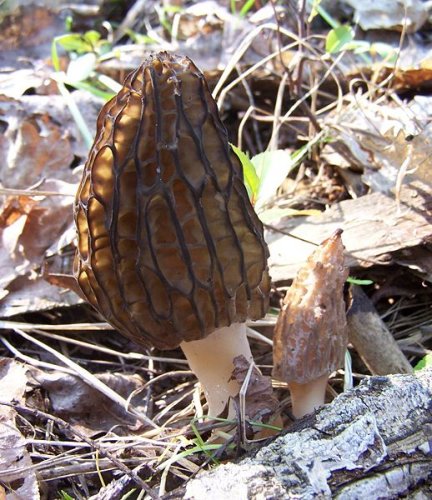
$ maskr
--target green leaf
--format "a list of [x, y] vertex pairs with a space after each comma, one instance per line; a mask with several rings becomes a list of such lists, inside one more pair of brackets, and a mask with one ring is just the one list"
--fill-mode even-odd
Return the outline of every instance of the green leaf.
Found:
[[60, 496], [62, 500], [73, 500], [75, 499], [66, 492], [67, 491], [61, 490], [60, 490]]
[[253, 6], [255, 4], [255, 0], [247, 0], [244, 4], [239, 13], [239, 14], [241, 17], [245, 17], [246, 15]]
[[257, 211], [267, 202], [276, 195], [276, 191], [285, 179], [295, 164], [292, 159], [290, 153], [284, 150], [278, 150], [274, 151], [270, 151], [258, 154], [250, 160], [255, 168], [256, 174], [259, 179], [259, 185], [258, 192], [256, 196], [256, 209]]
[[356, 54], [364, 54], [368, 52], [370, 52], [371, 46], [369, 42], [361, 40], [353, 40], [351, 41], [346, 43], [344, 47], [343, 46], [343, 50], [348, 50], [352, 51]]
[[54, 38], [51, 45], [51, 60], [55, 71], [58, 72], [60, 71], [60, 63], [58, 55], [57, 46], [57, 42], [56, 38]]
[[[317, 11], [317, 12], [322, 18], [330, 26], [334, 29], [341, 25], [340, 24], [335, 18], [334, 18], [321, 6], [319, 1], [315, 1], [313, 5], [313, 9]], [[310, 5], [310, 0], [309, 3]]]
[[65, 31], [70, 32], [72, 29], [73, 22], [73, 18], [71, 15], [67, 15], [64, 22], [65, 27]]
[[217, 459], [213, 457], [213, 454], [208, 452], [206, 448], [206, 444], [203, 439], [197, 428], [195, 423], [195, 419], [193, 419], [190, 424], [194, 433], [196, 437], [195, 442], [197, 446], [197, 447], [202, 449], [203, 453], [205, 453], [211, 461], [213, 461], [215, 465], [219, 465], [220, 463]]
[[115, 93], [105, 91], [86, 81], [80, 82], [70, 82], [69, 80], [65, 79], [64, 83], [78, 89], [84, 90], [106, 101], [107, 101], [114, 97]]
[[137, 33], [130, 29], [126, 29], [125, 32], [134, 43], [139, 44], [153, 44], [157, 43], [156, 40], [145, 34]]
[[89, 30], [91, 31], [87, 31], [83, 36], [84, 40], [86, 41], [94, 48], [97, 44], [101, 37], [100, 33], [94, 30]]
[[82, 115], [76, 103], [70, 94], [68, 90], [65, 85], [65, 74], [61, 72], [62, 73], [55, 73], [51, 75], [51, 78], [57, 82], [57, 85], [61, 95], [62, 95], [71, 113], [77, 126], [81, 133], [88, 149], [91, 147], [93, 140], [92, 136]]
[[349, 283], [356, 285], [369, 285], [373, 284], [373, 280], [367, 279], [358, 279], [354, 277], [349, 276], [346, 281]]
[[428, 354], [418, 362], [414, 368], [415, 373], [416, 372], [422, 370], [422, 369], [432, 367], [432, 354]]
[[92, 51], [92, 46], [89, 42], [85, 40], [83, 36], [79, 34], [67, 34], [55, 38], [56, 42], [65, 50], [68, 52], [72, 52], [83, 53]]
[[97, 54], [100, 56], [106, 56], [106, 55], [111, 53], [112, 49], [112, 45], [109, 41], [105, 40], [103, 40], [99, 42], [96, 48]]
[[247, 191], [252, 204], [254, 204], [256, 200], [257, 195], [259, 186], [259, 178], [256, 173], [255, 168], [253, 164], [247, 155], [237, 147], [230, 143], [232, 149], [239, 159], [241, 163], [243, 168], [244, 180]]
[[345, 50], [347, 44], [353, 41], [354, 37], [354, 30], [350, 26], [346, 25], [342, 25], [334, 29], [330, 30], [326, 38], [326, 44], [325, 48], [326, 52], [331, 53], [335, 53], [340, 51]]

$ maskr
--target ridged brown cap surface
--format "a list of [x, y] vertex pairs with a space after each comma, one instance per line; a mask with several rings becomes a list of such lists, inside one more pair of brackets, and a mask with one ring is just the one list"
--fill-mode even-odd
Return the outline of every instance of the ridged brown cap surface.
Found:
[[269, 286], [267, 267], [268, 250], [263, 238], [263, 228], [250, 203], [244, 185], [241, 165], [230, 149], [226, 132], [202, 74], [188, 58], [164, 53], [150, 57], [135, 71], [127, 77], [119, 94], [105, 105], [98, 118], [96, 139], [90, 152], [76, 198], [74, 213], [78, 236], [75, 272], [80, 288], [90, 303], [121, 333], [139, 343], [165, 349], [177, 347], [181, 342], [203, 338], [219, 327], [264, 316], [267, 307]]
[[313, 253], [299, 271], [287, 293], [275, 327], [273, 355], [273, 376], [279, 380], [302, 384], [310, 382], [343, 366], [345, 353], [348, 341], [346, 311], [346, 307], [343, 295], [344, 285], [348, 275], [348, 269], [344, 264], [344, 248], [341, 238], [341, 231], [337, 231], [334, 235], [323, 242]]

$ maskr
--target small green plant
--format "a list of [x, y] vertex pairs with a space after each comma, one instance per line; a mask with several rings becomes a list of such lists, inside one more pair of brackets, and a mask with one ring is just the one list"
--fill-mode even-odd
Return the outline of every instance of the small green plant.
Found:
[[389, 44], [377, 42], [373, 43], [362, 40], [355, 40], [355, 33], [353, 28], [348, 25], [341, 25], [330, 30], [326, 38], [326, 52], [331, 54], [343, 51], [349, 51], [361, 56], [368, 64], [372, 64], [377, 55], [383, 62], [393, 64], [396, 62], [398, 54], [397, 50]]
[[283, 150], [269, 151], [258, 154], [251, 158], [245, 153], [235, 146], [231, 145], [232, 149], [238, 157], [242, 165], [243, 169], [245, 185], [252, 203], [258, 213], [266, 203], [275, 195], [277, 190], [289, 173], [297, 164], [289, 152]]
[[145, 34], [138, 33], [128, 28], [125, 32], [128, 36], [134, 43], [138, 45], [155, 44], [158, 42], [150, 36]]
[[373, 284], [373, 281], [369, 279], [360, 279], [353, 277], [349, 276], [346, 281], [351, 284], [362, 286], [370, 285]]
[[285, 150], [266, 151], [258, 154], [251, 158], [237, 147], [231, 144], [232, 149], [239, 159], [242, 165], [245, 185], [250, 199], [262, 221], [267, 223], [273, 220], [284, 216], [305, 215], [315, 215], [321, 212], [317, 210], [297, 210], [290, 208], [282, 208], [274, 207], [269, 210], [267, 206], [269, 202], [276, 194], [277, 190], [291, 171], [299, 165], [301, 161], [307, 157], [313, 145], [327, 140], [322, 134], [319, 134], [309, 142], [291, 154]]
[[379, 56], [383, 62], [393, 64], [397, 60], [398, 52], [395, 48], [388, 44], [384, 43], [373, 43], [363, 40], [355, 40], [355, 32], [352, 26], [345, 24], [341, 24], [335, 19], [320, 5], [321, 0], [309, 0], [308, 2], [311, 8], [311, 13], [309, 17], [309, 22], [318, 15], [332, 28], [327, 35], [326, 40], [325, 49], [328, 54], [332, 54], [344, 51], [350, 51], [361, 56], [366, 63], [371, 64], [376, 56]]
[[331, 53], [335, 53], [344, 50], [350, 50], [346, 48], [353, 42], [354, 38], [354, 31], [352, 27], [347, 25], [340, 25], [335, 28], [331, 29], [327, 35], [325, 48], [326, 52]]
[[231, 0], [230, 5], [231, 9], [231, 13], [234, 15], [238, 15], [241, 17], [245, 17], [250, 10], [254, 5], [255, 4], [255, 0], [247, 0], [243, 5], [240, 10], [237, 13], [236, 0]]
[[63, 500], [75, 500], [74, 497], [70, 496], [66, 491], [62, 490], [61, 489], [59, 493], [60, 495], [60, 499]]
[[[67, 86], [87, 91], [105, 100], [112, 98], [121, 87], [118, 83], [105, 75], [99, 74], [96, 70], [96, 64], [113, 55], [111, 43], [94, 30], [91, 30], [83, 34], [71, 33], [55, 37], [52, 42], [51, 49], [51, 58], [55, 72], [51, 76], [56, 82], [60, 93], [63, 97], [87, 146], [90, 148], [92, 141], [92, 136], [75, 102], [71, 96]], [[69, 63], [66, 71], [62, 71], [59, 56], [59, 48], [63, 49], [69, 55]]]
[[171, 20], [173, 15], [183, 12], [184, 8], [180, 6], [172, 5], [163, 5], [161, 6], [157, 6], [156, 9], [160, 23], [167, 32], [172, 36], [172, 22]]
[[[97, 31], [91, 30], [83, 34], [73, 33], [58, 36], [53, 39], [51, 50], [51, 56], [53, 65], [56, 72], [55, 78], [63, 83], [78, 89], [82, 89], [106, 100], [110, 99], [120, 90], [121, 86], [116, 82], [107, 76], [99, 74], [96, 70], [96, 65], [104, 60], [114, 56], [111, 43], [107, 40], [102, 38]], [[59, 47], [68, 53], [69, 57], [69, 63], [66, 72], [61, 71], [61, 67], [58, 52]]]
[[[209, 443], [211, 444], [198, 445], [191, 447], [184, 451], [177, 453], [173, 455], [168, 459], [161, 463], [157, 468], [159, 470], [164, 470], [172, 465], [180, 459], [189, 457], [200, 453], [204, 453], [207, 455], [212, 451], [216, 451], [223, 447], [223, 444], [213, 444]], [[229, 448], [233, 448], [233, 445], [230, 445]]]
[[428, 354], [425, 356], [415, 365], [414, 370], [416, 372], [417, 372], [425, 368], [431, 368], [432, 366], [432, 354]]
[[209, 452], [203, 439], [196, 425], [196, 419], [193, 419], [190, 424], [193, 431], [196, 437], [193, 441], [195, 441], [194, 442], [198, 448], [201, 448], [201, 450], [215, 465], [219, 465], [220, 463], [214, 456], [214, 454]]

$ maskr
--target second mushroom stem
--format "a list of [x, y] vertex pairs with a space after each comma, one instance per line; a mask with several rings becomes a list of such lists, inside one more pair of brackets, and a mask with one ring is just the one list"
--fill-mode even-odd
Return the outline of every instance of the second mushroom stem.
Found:
[[[228, 327], [220, 328], [204, 339], [182, 343], [181, 347], [189, 363], [190, 368], [195, 374], [203, 387], [208, 404], [208, 415], [215, 418], [224, 411], [230, 398], [238, 395], [240, 388], [239, 383], [231, 377], [234, 369], [233, 361], [235, 357], [242, 355], [250, 362], [254, 362], [246, 333], [246, 323], [235, 323]], [[235, 417], [235, 412], [232, 404], [230, 404], [227, 418]]]
[[295, 418], [300, 418], [307, 414], [311, 413], [325, 403], [325, 396], [328, 379], [328, 375], [326, 374], [317, 379], [307, 383], [302, 384], [294, 382], [290, 382], [288, 383], [291, 395], [292, 407], [292, 411]]

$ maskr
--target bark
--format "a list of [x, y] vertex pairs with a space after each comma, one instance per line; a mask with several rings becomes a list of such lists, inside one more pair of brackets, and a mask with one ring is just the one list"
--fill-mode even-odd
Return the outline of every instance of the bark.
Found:
[[236, 463], [224, 464], [209, 472], [205, 472], [188, 482], [184, 488], [166, 496], [171, 499], [217, 500], [266, 499], [331, 499], [376, 499], [399, 498], [406, 495], [410, 498], [423, 499], [432, 498], [432, 369], [425, 369], [414, 375], [398, 375], [369, 377], [353, 390], [341, 395], [330, 404], [296, 423], [294, 427], [251, 455]]

